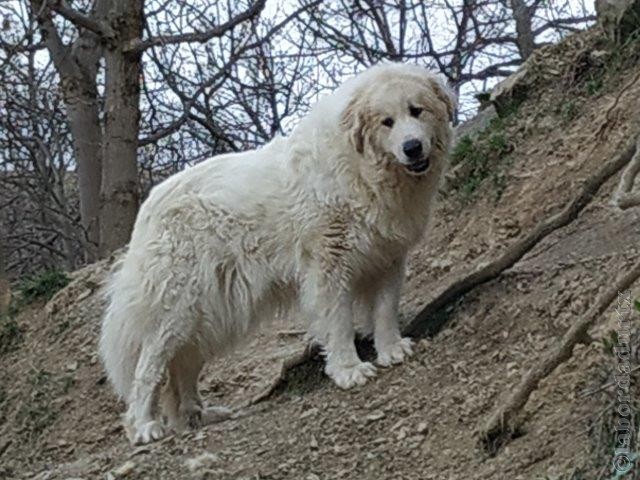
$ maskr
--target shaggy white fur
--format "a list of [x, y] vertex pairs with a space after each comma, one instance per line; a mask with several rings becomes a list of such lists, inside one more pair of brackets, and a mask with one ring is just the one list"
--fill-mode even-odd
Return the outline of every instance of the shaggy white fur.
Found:
[[205, 360], [224, 353], [261, 321], [295, 305], [308, 320], [310, 334], [323, 345], [326, 355], [326, 373], [343, 389], [363, 384], [377, 372], [373, 364], [360, 361], [354, 345], [354, 322], [364, 323], [372, 333], [381, 367], [401, 362], [412, 353], [411, 340], [401, 337], [396, 316], [407, 251], [425, 231], [445, 164], [455, 99], [438, 76], [413, 65], [387, 64], [368, 69], [320, 101], [288, 138], [277, 138], [259, 150], [218, 156], [178, 173], [154, 188], [140, 210], [128, 250], [115, 269], [108, 285], [108, 304], [99, 349], [111, 382], [128, 405], [125, 420], [132, 442], [143, 443], [161, 438], [167, 430], [199, 425], [204, 416], [225, 416], [223, 409], [204, 411], [197, 389], [197, 380]]

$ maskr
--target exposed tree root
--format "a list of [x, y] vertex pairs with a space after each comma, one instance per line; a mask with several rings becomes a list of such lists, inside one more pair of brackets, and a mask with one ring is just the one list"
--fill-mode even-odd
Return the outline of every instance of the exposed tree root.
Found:
[[305, 348], [297, 352], [291, 356], [283, 360], [278, 377], [273, 378], [266, 388], [249, 400], [245, 406], [244, 404], [241, 408], [258, 403], [271, 397], [284, 382], [289, 371], [306, 362], [319, 354], [319, 349], [316, 345], [308, 344]]
[[[629, 91], [632, 88], [637, 85], [640, 80], [640, 70], [618, 93], [607, 109], [602, 117], [602, 121], [594, 136], [602, 140], [607, 127], [609, 126], [612, 120], [612, 113], [616, 110], [623, 95]], [[593, 146], [595, 147], [597, 144]]]
[[622, 210], [627, 209], [640, 204], [640, 191], [633, 192], [634, 182], [640, 170], [640, 136], [636, 145], [636, 152], [629, 164], [624, 171], [619, 184], [613, 198], [613, 203]]
[[488, 451], [493, 454], [518, 431], [519, 426], [515, 420], [517, 415], [528, 400], [532, 392], [536, 390], [540, 382], [557, 368], [561, 364], [571, 357], [576, 344], [580, 342], [588, 333], [589, 328], [598, 320], [616, 298], [630, 287], [640, 276], [640, 263], [637, 263], [630, 271], [616, 282], [613, 287], [604, 292], [593, 307], [577, 322], [566, 332], [559, 344], [550, 351], [526, 374], [518, 385], [508, 396], [505, 400], [499, 402], [498, 406], [488, 418], [480, 433], [481, 440]]

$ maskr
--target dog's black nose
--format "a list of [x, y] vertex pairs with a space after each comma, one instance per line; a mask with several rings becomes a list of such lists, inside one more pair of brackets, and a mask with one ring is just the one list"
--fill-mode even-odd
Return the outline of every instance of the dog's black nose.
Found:
[[419, 140], [415, 139], [410, 139], [412, 140], [405, 141], [402, 146], [403, 147], [403, 151], [406, 156], [411, 159], [418, 159], [422, 157], [422, 144]]

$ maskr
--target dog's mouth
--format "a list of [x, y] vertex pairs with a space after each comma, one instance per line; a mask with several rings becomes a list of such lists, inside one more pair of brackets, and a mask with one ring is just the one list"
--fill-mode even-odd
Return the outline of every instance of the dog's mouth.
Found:
[[418, 161], [412, 163], [408, 165], [405, 165], [405, 169], [411, 174], [415, 175], [419, 175], [425, 173], [429, 169], [430, 163], [429, 158], [425, 158]]

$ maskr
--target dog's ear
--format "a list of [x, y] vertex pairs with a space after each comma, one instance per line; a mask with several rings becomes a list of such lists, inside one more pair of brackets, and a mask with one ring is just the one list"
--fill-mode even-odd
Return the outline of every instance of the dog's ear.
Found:
[[444, 103], [448, 115], [449, 121], [453, 122], [457, 106], [457, 98], [455, 92], [447, 84], [445, 79], [441, 76], [430, 77], [429, 81], [430, 85], [439, 101]]
[[362, 103], [359, 94], [354, 94], [341, 116], [341, 125], [345, 130], [350, 142], [356, 151], [361, 154], [364, 152], [364, 142], [365, 116], [362, 110]]

